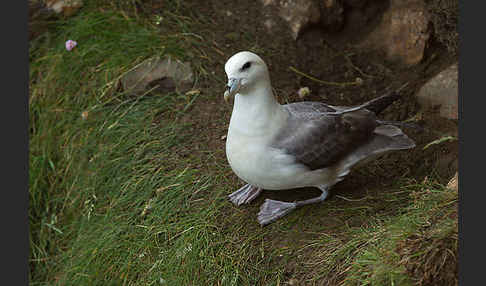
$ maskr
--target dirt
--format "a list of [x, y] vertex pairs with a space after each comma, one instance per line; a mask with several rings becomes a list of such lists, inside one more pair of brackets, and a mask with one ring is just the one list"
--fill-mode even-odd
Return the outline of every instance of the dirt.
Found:
[[[229, 122], [232, 106], [223, 101], [225, 81], [224, 64], [229, 57], [241, 50], [254, 51], [265, 60], [269, 68], [273, 87], [281, 103], [301, 101], [321, 101], [336, 105], [355, 105], [379, 96], [408, 82], [408, 86], [401, 99], [385, 110], [380, 117], [385, 119], [403, 121], [411, 118], [424, 129], [404, 128], [405, 133], [416, 141], [416, 148], [386, 155], [349, 175], [346, 179], [333, 188], [327, 207], [332, 204], [333, 210], [324, 210], [318, 206], [298, 210], [298, 229], [293, 236], [283, 235], [268, 242], [270, 248], [294, 245], [293, 250], [304, 242], [317, 236], [310, 234], [325, 228], [331, 234], [335, 228], [343, 225], [366, 226], [366, 215], [349, 216], [349, 212], [338, 211], [342, 208], [362, 207], [371, 213], [383, 212], [392, 213], [394, 208], [379, 199], [354, 202], [338, 199], [336, 194], [351, 199], [359, 199], [367, 196], [376, 197], [379, 193], [394, 187], [400, 179], [414, 179], [419, 182], [432, 173], [440, 183], [446, 184], [457, 170], [458, 152], [457, 141], [446, 142], [423, 149], [426, 144], [447, 135], [457, 136], [457, 121], [443, 119], [434, 112], [421, 112], [414, 96], [422, 85], [429, 79], [458, 60], [457, 55], [437, 40], [437, 35], [433, 35], [421, 63], [407, 68], [388, 62], [377, 52], [357, 49], [353, 43], [371, 28], [349, 23], [341, 34], [331, 34], [311, 27], [296, 42], [292, 37], [289, 29], [270, 7], [263, 7], [259, 1], [208, 0], [204, 1], [185, 1], [178, 13], [190, 18], [190, 31], [195, 36], [187, 36], [182, 42], [190, 51], [189, 58], [198, 76], [197, 88], [202, 92], [188, 112], [178, 119], [188, 125], [186, 143], [176, 149], [180, 156], [196, 158], [192, 166], [206, 172], [224, 174], [228, 194], [244, 184], [231, 172], [225, 157], [225, 136]], [[319, 192], [310, 187], [298, 192], [294, 190], [275, 192], [266, 191], [250, 205], [241, 208], [242, 220], [255, 221], [259, 206], [265, 198], [270, 198], [288, 201], [316, 196]], [[336, 86], [324, 85], [297, 74], [290, 67], [316, 78], [331, 82], [353, 82], [358, 77], [364, 81], [361, 85]], [[285, 267], [289, 277], [306, 278], [299, 261], [292, 261]], [[162, 13], [164, 6], [161, 1], [152, 0], [140, 9], [149, 15]], [[298, 89], [305, 86], [310, 87], [311, 94], [302, 100], [297, 94]], [[269, 18], [275, 23], [270, 32], [263, 24]], [[301, 256], [313, 258], [310, 247], [308, 252], [302, 251]], [[229, 207], [222, 212], [235, 212]], [[379, 6], [373, 13], [380, 13]], [[170, 27], [161, 27], [163, 32]]]
[[[231, 55], [242, 50], [251, 50], [260, 55], [268, 64], [274, 89], [281, 103], [306, 100], [319, 101], [337, 105], [351, 105], [358, 104], [376, 97], [407, 82], [409, 84], [401, 99], [388, 108], [379, 116], [384, 119], [402, 121], [415, 117], [416, 121], [423, 129], [404, 128], [405, 132], [416, 141], [417, 147], [412, 150], [394, 153], [378, 160], [370, 166], [376, 174], [372, 177], [365, 175], [357, 181], [359, 174], [349, 176], [347, 181], [354, 180], [357, 185], [369, 185], [369, 180], [387, 181], [405, 174], [418, 179], [434, 171], [444, 184], [452, 177], [457, 169], [457, 142], [442, 143], [423, 150], [426, 144], [445, 135], [457, 136], [457, 122], [441, 118], [434, 112], [421, 112], [414, 96], [420, 87], [429, 79], [445, 68], [457, 61], [457, 57], [449, 53], [446, 48], [433, 39], [425, 52], [424, 60], [416, 66], [405, 68], [394, 63], [385, 61], [379, 53], [356, 49], [351, 43], [359, 37], [352, 37], [361, 30], [350, 24], [344, 34], [329, 34], [314, 28], [307, 30], [297, 41], [293, 40], [287, 26], [270, 7], [262, 8], [260, 3], [240, 1], [215, 0], [203, 2], [186, 0], [179, 12], [191, 18], [191, 31], [202, 39], [195, 38], [185, 43], [191, 48], [190, 61], [200, 76], [196, 87], [202, 92], [193, 106], [181, 119], [191, 126], [188, 130], [191, 134], [200, 136], [194, 144], [201, 151], [216, 151], [218, 159], [224, 160], [224, 140], [231, 113], [232, 106], [225, 103], [222, 99], [226, 77], [224, 73], [224, 64]], [[295, 73], [290, 67], [322, 80], [333, 82], [353, 82], [358, 76], [364, 80], [361, 85], [338, 86], [324, 85]], [[297, 94], [298, 88], [308, 86], [312, 93], [302, 100]], [[276, 22], [271, 31], [267, 30], [262, 23], [269, 18]], [[156, 8], [149, 13], [158, 13]], [[199, 67], [203, 67], [205, 73], [201, 72]]]

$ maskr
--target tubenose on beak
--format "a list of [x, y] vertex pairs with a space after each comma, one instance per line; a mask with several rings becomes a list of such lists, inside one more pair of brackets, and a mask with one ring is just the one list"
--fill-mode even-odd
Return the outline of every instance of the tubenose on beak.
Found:
[[229, 78], [224, 95], [224, 99], [227, 103], [230, 97], [234, 96], [239, 91], [240, 87], [240, 80], [236, 78]]

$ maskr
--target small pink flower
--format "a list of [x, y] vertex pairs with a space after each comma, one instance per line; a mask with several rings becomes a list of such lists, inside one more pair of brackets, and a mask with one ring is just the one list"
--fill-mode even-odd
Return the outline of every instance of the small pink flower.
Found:
[[67, 50], [70, 51], [77, 45], [77, 42], [72, 40], [67, 40], [69, 41], [66, 41], [65, 45]]

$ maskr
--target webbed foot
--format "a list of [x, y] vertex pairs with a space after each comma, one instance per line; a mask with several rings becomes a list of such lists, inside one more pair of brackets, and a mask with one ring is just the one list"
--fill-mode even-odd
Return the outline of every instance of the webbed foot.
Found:
[[299, 207], [310, 204], [322, 202], [327, 198], [329, 186], [317, 186], [323, 192], [320, 196], [312, 198], [307, 200], [292, 202], [286, 202], [278, 201], [270, 199], [266, 199], [264, 203], [260, 208], [257, 219], [260, 225], [264, 226], [284, 216], [293, 210]]
[[292, 203], [279, 201], [268, 199], [266, 199], [264, 203], [261, 207], [257, 219], [259, 223], [263, 226], [268, 224], [282, 217], [287, 214], [293, 210], [297, 207], [297, 203]]
[[246, 185], [236, 191], [232, 193], [228, 196], [231, 202], [236, 205], [238, 206], [244, 204], [249, 203], [253, 200], [261, 193], [262, 189], [251, 185], [250, 184], [246, 184]]

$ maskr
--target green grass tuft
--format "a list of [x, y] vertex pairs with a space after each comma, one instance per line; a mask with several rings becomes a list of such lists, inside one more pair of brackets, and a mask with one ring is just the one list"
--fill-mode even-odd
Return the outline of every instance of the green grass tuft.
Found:
[[[340, 239], [342, 236], [325, 236], [311, 245], [320, 249], [313, 267], [320, 266], [319, 270], [311, 281], [317, 281], [324, 279], [344, 285], [428, 285], [424, 282], [438, 281], [443, 276], [448, 278], [443, 280], [441, 285], [453, 285], [457, 274], [457, 262], [454, 255], [457, 251], [457, 205], [458, 193], [436, 183], [426, 182], [422, 184], [411, 184], [403, 187], [409, 194], [411, 201], [409, 205], [401, 208], [398, 216], [370, 216], [367, 226], [349, 228], [345, 232], [347, 239]], [[431, 252], [436, 256], [430, 260]]]
[[[152, 56], [169, 54], [182, 57], [183, 51], [174, 42], [159, 35], [156, 30], [125, 18], [120, 12], [91, 10], [84, 10], [66, 22], [59, 20], [56, 24], [56, 28], [33, 41], [30, 48], [29, 147], [29, 212], [31, 255], [31, 281], [46, 278], [52, 272], [53, 262], [65, 249], [65, 242], [73, 238], [72, 227], [80, 214], [89, 215], [91, 208], [110, 195], [123, 189], [128, 193], [139, 192], [127, 181], [122, 184], [122, 180], [132, 176], [137, 163], [149, 162], [151, 157], [160, 159], [160, 152], [176, 143], [173, 123], [160, 128], [152, 125], [155, 116], [171, 109], [171, 95], [146, 101], [142, 98], [135, 99], [117, 91], [118, 78], [125, 72], [144, 59]], [[68, 38], [78, 41], [78, 46], [70, 52], [65, 50], [64, 43]], [[111, 179], [116, 179], [112, 186], [106, 183]], [[105, 186], [113, 189], [102, 191]], [[128, 153], [136, 157], [126, 157]], [[87, 119], [82, 118], [83, 111]]]

